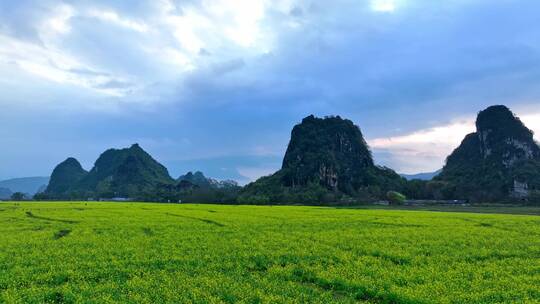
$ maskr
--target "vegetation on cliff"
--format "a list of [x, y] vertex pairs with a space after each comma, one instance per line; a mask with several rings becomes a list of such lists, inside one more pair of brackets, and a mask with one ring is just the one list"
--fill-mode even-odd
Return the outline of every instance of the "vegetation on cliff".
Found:
[[370, 150], [359, 128], [350, 121], [338, 116], [334, 117], [318, 118], [312, 115], [303, 119], [301, 123], [293, 128], [290, 141], [283, 162], [281, 170], [270, 176], [264, 177], [253, 183], [246, 186], [238, 200], [243, 203], [307, 203], [311, 204], [324, 203], [343, 203], [383, 198], [387, 191], [392, 190], [402, 191], [406, 181], [393, 171], [387, 168], [375, 166]]
[[445, 197], [460, 198], [465, 198], [475, 202], [490, 201], [506, 201], [526, 199], [533, 197], [540, 188], [540, 148], [533, 138], [533, 132], [526, 127], [507, 107], [501, 105], [489, 107], [479, 113], [476, 122], [477, 131], [466, 136], [459, 147], [449, 156], [443, 170], [434, 180], [440, 183], [441, 191], [445, 192]]
[[76, 159], [69, 158], [54, 169], [49, 186], [43, 194], [37, 195], [37, 199], [96, 199], [120, 197], [149, 201], [176, 201], [206, 203], [276, 204], [285, 203], [320, 204], [349, 204], [388, 199], [387, 193], [403, 193], [407, 198], [443, 200], [465, 199], [474, 202], [532, 202], [540, 200], [540, 148], [533, 138], [533, 133], [506, 106], [492, 106], [479, 113], [476, 123], [477, 131], [466, 136], [459, 147], [448, 156], [446, 164], [440, 173], [430, 181], [413, 180], [407, 181], [390, 169], [375, 165], [369, 148], [360, 129], [349, 120], [336, 116], [321, 118], [308, 116], [292, 129], [290, 141], [280, 170], [269, 176], [263, 177], [241, 189], [234, 181], [219, 181], [205, 177], [202, 172], [189, 172], [175, 180], [171, 178], [166, 168], [154, 159], [137, 144], [125, 149], [111, 149], [104, 152], [89, 172], [85, 171]]

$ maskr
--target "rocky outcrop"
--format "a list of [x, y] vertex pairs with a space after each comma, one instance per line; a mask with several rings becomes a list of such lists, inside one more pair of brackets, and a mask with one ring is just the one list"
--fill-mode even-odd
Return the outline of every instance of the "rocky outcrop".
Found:
[[533, 138], [533, 132], [526, 127], [506, 106], [499, 105], [489, 107], [479, 113], [476, 122], [476, 132], [467, 135], [459, 147], [449, 156], [441, 174], [436, 179], [440, 181], [448, 182], [454, 196], [461, 198], [468, 198], [476, 201], [489, 200], [499, 200], [511, 197], [527, 197], [529, 192], [540, 187], [538, 179], [540, 172], [540, 148]]
[[304, 186], [311, 182], [316, 182], [330, 190], [337, 191], [349, 192], [362, 186], [365, 182], [364, 177], [368, 171], [375, 168], [370, 151], [359, 128], [349, 120], [343, 119], [338, 116], [334, 117], [317, 118], [312, 115], [303, 119], [301, 124], [296, 125], [292, 130], [291, 139], [284, 157], [282, 168], [285, 186], [294, 187]]
[[387, 190], [399, 190], [405, 180], [393, 171], [389, 169], [379, 167], [375, 165], [370, 151], [359, 128], [350, 121], [337, 116], [318, 118], [312, 115], [303, 119], [301, 123], [295, 126], [291, 133], [291, 138], [280, 170], [271, 176], [263, 178], [258, 181], [247, 186], [242, 194], [247, 202], [249, 198], [253, 200], [284, 201], [304, 201], [314, 200], [326, 196], [325, 192], [339, 195], [343, 194], [352, 197], [356, 197], [367, 192], [376, 196]]

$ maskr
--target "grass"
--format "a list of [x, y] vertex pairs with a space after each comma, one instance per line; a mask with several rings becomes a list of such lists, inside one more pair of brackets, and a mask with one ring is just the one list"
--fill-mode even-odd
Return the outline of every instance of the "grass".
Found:
[[109, 203], [0, 203], [0, 302], [11, 303], [105, 303], [110, 302], [149, 303], [459, 303], [540, 303], [540, 217], [523, 215], [393, 210], [325, 208], [315, 207], [278, 207]]
[[540, 215], [540, 207], [536, 206], [500, 205], [487, 204], [485, 205], [457, 206], [442, 205], [410, 206], [401, 205], [403, 206], [391, 206], [369, 205], [363, 205], [348, 207], [336, 207], [339, 208], [368, 209], [391, 210], [428, 211], [474, 213], [510, 214], [533, 215]]

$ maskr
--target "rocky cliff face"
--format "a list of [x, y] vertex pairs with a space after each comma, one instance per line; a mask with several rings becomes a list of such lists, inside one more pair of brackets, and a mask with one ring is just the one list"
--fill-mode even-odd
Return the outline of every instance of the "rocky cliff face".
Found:
[[540, 159], [540, 149], [534, 141], [532, 132], [505, 106], [492, 106], [479, 113], [476, 123], [477, 131], [476, 133], [479, 141], [480, 153], [482, 158], [488, 161], [500, 162], [504, 167], [509, 168], [521, 161], [536, 159]]
[[[456, 195], [460, 195], [477, 200], [498, 198], [511, 196], [518, 191], [523, 198], [524, 188], [533, 190], [540, 185], [536, 185], [540, 169], [540, 148], [533, 138], [533, 133], [505, 106], [500, 105], [487, 108], [479, 113], [476, 122], [476, 132], [467, 135], [459, 147], [447, 158], [447, 162], [442, 172], [436, 179], [451, 183], [456, 189]], [[519, 189], [515, 189], [517, 184]]]
[[344, 194], [357, 197], [368, 188], [370, 195], [378, 196], [386, 190], [399, 190], [405, 181], [392, 170], [375, 166], [369, 149], [359, 128], [350, 121], [338, 116], [334, 117], [318, 118], [312, 115], [303, 119], [301, 123], [293, 128], [290, 141], [284, 158], [281, 170], [271, 176], [263, 178], [247, 186], [243, 192], [245, 201], [253, 200], [286, 201], [298, 201], [310, 203], [310, 199], [317, 199], [326, 196], [325, 191], [331, 195], [336, 194]]
[[330, 190], [336, 191], [340, 190], [346, 192], [359, 187], [363, 184], [363, 177], [369, 169], [374, 167], [373, 159], [361, 132], [350, 120], [345, 120], [338, 117], [317, 118], [312, 115], [303, 119], [301, 124], [296, 125], [292, 130], [291, 139], [284, 157], [282, 168], [285, 185], [291, 187], [304, 186], [311, 182], [317, 182]]
[[83, 178], [89, 173], [84, 170], [78, 160], [74, 158], [69, 158], [56, 166], [51, 175], [49, 183], [44, 193], [50, 194], [54, 196], [60, 196], [66, 193], [72, 189]]

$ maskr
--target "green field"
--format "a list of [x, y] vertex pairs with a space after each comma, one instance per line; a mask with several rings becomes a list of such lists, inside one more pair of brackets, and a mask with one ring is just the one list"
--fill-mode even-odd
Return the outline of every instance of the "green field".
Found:
[[134, 303], [440, 303], [540, 303], [540, 216], [394, 210], [348, 209], [309, 207], [279, 207], [121, 203], [90, 203], [0, 203], [0, 302], [13, 303], [129, 302]]

